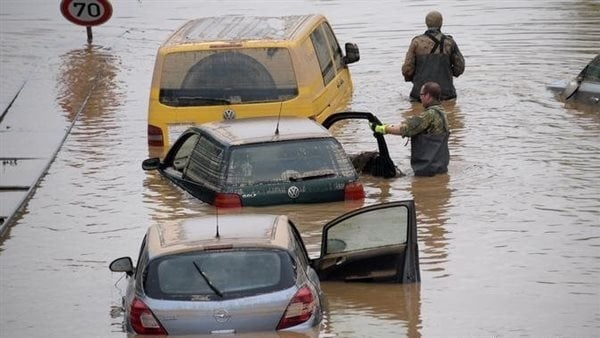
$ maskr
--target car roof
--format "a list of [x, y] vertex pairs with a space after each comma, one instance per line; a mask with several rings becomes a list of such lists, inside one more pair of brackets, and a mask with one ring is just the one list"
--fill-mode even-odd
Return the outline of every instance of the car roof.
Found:
[[256, 214], [230, 214], [215, 216], [204, 216], [192, 218], [175, 223], [160, 223], [150, 226], [147, 233], [147, 248], [150, 259], [154, 257], [191, 251], [216, 249], [227, 247], [248, 247], [289, 249], [290, 235], [288, 228], [288, 218], [284, 215]]
[[306, 15], [272, 16], [249, 16], [231, 15], [199, 18], [189, 21], [180, 28], [165, 41], [164, 46], [170, 45], [191, 44], [214, 42], [246, 42], [256, 40], [280, 41], [281, 42], [290, 41], [300, 36], [303, 28], [308, 27], [324, 18], [321, 14], [308, 14]]
[[253, 143], [270, 142], [299, 139], [316, 138], [333, 138], [328, 130], [318, 123], [310, 119], [304, 117], [286, 116], [274, 117], [263, 117], [216, 121], [203, 124], [197, 127], [191, 127], [197, 131], [204, 130], [216, 139], [224, 143], [231, 145], [237, 145]]

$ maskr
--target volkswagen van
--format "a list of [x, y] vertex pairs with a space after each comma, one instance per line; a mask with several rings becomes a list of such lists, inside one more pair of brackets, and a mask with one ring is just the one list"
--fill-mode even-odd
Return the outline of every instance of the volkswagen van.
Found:
[[327, 19], [321, 14], [274, 17], [223, 16], [201, 18], [189, 21], [170, 36], [158, 49], [150, 92], [148, 115], [148, 143], [151, 147], [169, 147], [183, 131], [196, 124], [218, 120], [262, 116], [291, 115], [307, 117], [321, 122], [334, 112], [345, 109], [351, 97], [353, 88], [348, 65], [359, 60], [359, 51], [354, 43], [346, 43], [343, 52]]

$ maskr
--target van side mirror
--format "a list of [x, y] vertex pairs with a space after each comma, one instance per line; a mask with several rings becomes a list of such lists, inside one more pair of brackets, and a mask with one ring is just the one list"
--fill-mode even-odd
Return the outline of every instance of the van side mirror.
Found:
[[159, 158], [151, 158], [144, 160], [142, 163], [142, 169], [145, 170], [154, 170], [159, 169], [161, 163]]
[[134, 269], [132, 261], [130, 257], [122, 257], [116, 259], [110, 263], [109, 268], [112, 272], [125, 272], [130, 277], [133, 273]]
[[345, 44], [345, 53], [344, 60], [343, 58], [345, 64], [350, 64], [359, 61], [360, 57], [359, 49], [357, 45], [354, 43], [349, 42]]

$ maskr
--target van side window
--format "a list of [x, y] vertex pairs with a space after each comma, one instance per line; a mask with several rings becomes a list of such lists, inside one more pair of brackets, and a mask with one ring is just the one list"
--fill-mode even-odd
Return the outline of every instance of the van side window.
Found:
[[325, 86], [327, 86], [335, 76], [335, 69], [331, 55], [329, 42], [328, 42], [324, 28], [323, 29], [324, 25], [320, 25], [310, 36], [314, 48], [320, 65], [321, 71]]
[[343, 53], [340, 47], [331, 27], [327, 23], [323, 23], [322, 26], [324, 31], [329, 42], [329, 46], [331, 50], [333, 57], [336, 73], [339, 73], [345, 65], [343, 61]]

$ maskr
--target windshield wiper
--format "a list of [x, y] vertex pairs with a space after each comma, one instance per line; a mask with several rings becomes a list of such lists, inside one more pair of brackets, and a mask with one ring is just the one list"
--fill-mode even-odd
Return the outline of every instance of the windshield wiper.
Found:
[[222, 292], [214, 286], [206, 275], [202, 270], [198, 264], [194, 261], [193, 262], [193, 263], [196, 269], [200, 274], [203, 278], [207, 284], [218, 296], [222, 298], [223, 296]]

